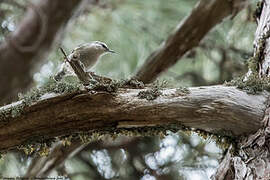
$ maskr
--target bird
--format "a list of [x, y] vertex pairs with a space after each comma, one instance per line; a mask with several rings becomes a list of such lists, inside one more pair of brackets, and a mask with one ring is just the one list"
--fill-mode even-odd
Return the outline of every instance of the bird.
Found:
[[[72, 50], [71, 54], [69, 56], [68, 54], [68, 59], [72, 59], [74, 58], [78, 59], [83, 66], [85, 70], [85, 71], [89, 72], [95, 65], [99, 60], [102, 56], [108, 53], [116, 53], [116, 52], [108, 48], [108, 47], [104, 42], [98, 41], [92, 41], [94, 42], [85, 43], [81, 44]], [[54, 77], [54, 78], [56, 81], [60, 81], [65, 75], [70, 74], [74, 74], [74, 73], [71, 67], [68, 63], [63, 63], [61, 66], [60, 70]]]

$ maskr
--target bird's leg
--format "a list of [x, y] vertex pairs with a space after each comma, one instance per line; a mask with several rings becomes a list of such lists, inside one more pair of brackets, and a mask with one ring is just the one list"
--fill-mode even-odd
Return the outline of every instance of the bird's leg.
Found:
[[98, 82], [95, 78], [95, 73], [89, 70], [87, 72], [91, 78], [91, 83], [93, 84], [97, 84]]

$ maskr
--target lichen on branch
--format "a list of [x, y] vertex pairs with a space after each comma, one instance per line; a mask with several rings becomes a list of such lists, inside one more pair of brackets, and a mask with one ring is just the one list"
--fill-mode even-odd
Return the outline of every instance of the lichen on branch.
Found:
[[243, 77], [239, 77], [234, 79], [229, 82], [225, 82], [225, 85], [230, 86], [236, 86], [236, 87], [245, 91], [249, 94], [254, 94], [252, 95], [258, 94], [265, 90], [269, 92], [270, 92], [270, 78], [266, 77], [263, 77], [259, 78], [259, 76], [255, 74], [251, 74], [248, 78], [247, 81], [243, 75]]
[[78, 91], [82, 89], [82, 85], [80, 83], [74, 82], [58, 81], [60, 82], [54, 81], [51, 77], [50, 80], [42, 86], [40, 87], [36, 87], [31, 89], [28, 93], [24, 94], [19, 93], [18, 95], [19, 99], [19, 103], [17, 103], [11, 104], [8, 108], [4, 107], [0, 108], [0, 122], [9, 123], [5, 120], [9, 117], [15, 118], [23, 113], [25, 107], [29, 106], [34, 103], [39, 101], [42, 97], [52, 93], [59, 94], [63, 94], [70, 93]]

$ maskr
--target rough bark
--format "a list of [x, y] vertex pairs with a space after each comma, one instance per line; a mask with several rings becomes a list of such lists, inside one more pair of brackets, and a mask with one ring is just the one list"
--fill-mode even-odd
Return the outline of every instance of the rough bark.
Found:
[[[227, 131], [229, 135], [237, 136], [254, 132], [263, 125], [261, 120], [264, 114], [265, 104], [268, 94], [266, 92], [260, 95], [249, 95], [233, 87], [219, 86], [191, 88], [189, 93], [184, 93], [179, 89], [165, 89], [160, 91], [162, 94], [154, 100], [139, 99], [138, 93], [146, 90], [144, 89], [134, 89], [120, 88], [116, 93], [110, 93], [102, 91], [84, 91], [61, 95], [58, 95], [53, 93], [42, 96], [40, 100], [30, 106], [23, 109], [23, 113], [17, 117], [7, 117], [0, 122], [0, 150], [11, 149], [30, 140], [42, 137], [46, 139], [85, 130], [89, 130], [140, 127], [149, 126], [158, 126], [170, 123], [180, 123], [185, 126], [201, 129], [210, 132], [223, 133]], [[20, 106], [21, 102], [5, 106], [0, 109], [2, 111], [14, 106]]]
[[[270, 100], [269, 97], [266, 103], [266, 108], [264, 116], [261, 120], [262, 126], [256, 133], [252, 133], [245, 137], [239, 138], [234, 151], [227, 153], [225, 157], [219, 167], [216, 174], [211, 178], [214, 179], [259, 179], [270, 179], [270, 111]], [[249, 70], [249, 72], [246, 76], [245, 81], [247, 81], [251, 75], [256, 76], [260, 79], [270, 81], [265, 77], [269, 77], [270, 53], [270, 46], [269, 42], [270, 32], [270, 0], [264, 0], [260, 5], [256, 12], [257, 12], [257, 19], [258, 27], [255, 34], [254, 47], [254, 55], [252, 59], [253, 68]]]
[[270, 64], [270, 38], [269, 40], [270, 34], [270, 12], [269, 8], [270, 4], [270, 1], [266, 0], [267, 1], [262, 1], [265, 3], [261, 3], [259, 8], [257, 8], [262, 10], [260, 15], [257, 19], [258, 23], [258, 25], [257, 29], [255, 33], [254, 48], [254, 56], [256, 55], [255, 53], [261, 49], [263, 51], [261, 57], [259, 57], [259, 68], [259, 72], [258, 72], [260, 76], [265, 76], [270, 77], [270, 68], [269, 70]]
[[206, 34], [216, 25], [220, 22], [226, 17], [230, 15], [234, 15], [245, 6], [245, 0], [201, 0], [196, 6], [188, 17], [185, 18], [176, 28], [172, 34], [168, 37], [166, 41], [161, 44], [159, 48], [152, 53], [146, 60], [145, 62], [136, 74], [136, 78], [145, 83], [149, 83], [153, 81], [162, 73], [172, 66], [188, 51], [197, 46]]
[[215, 175], [213, 175], [212, 179], [219, 179], [221, 180], [226, 179], [230, 180], [231, 179], [248, 179], [246, 180], [255, 179], [270, 179], [270, 146], [269, 148], [270, 140], [270, 114], [269, 101], [267, 104], [268, 108], [266, 109], [264, 117], [262, 123], [263, 123], [263, 127], [259, 129], [256, 133], [238, 139], [238, 142], [235, 147], [234, 151], [228, 151], [220, 165]]
[[48, 0], [39, 0], [35, 5], [31, 4], [17, 28], [7, 39], [6, 42], [0, 43], [0, 83], [2, 87], [0, 90], [0, 104], [7, 103], [16, 98], [19, 91], [22, 92], [29, 88], [33, 80], [33, 72], [38, 64], [45, 58], [47, 53], [50, 49], [59, 34], [81, 3], [82, 0], [54, 1]]

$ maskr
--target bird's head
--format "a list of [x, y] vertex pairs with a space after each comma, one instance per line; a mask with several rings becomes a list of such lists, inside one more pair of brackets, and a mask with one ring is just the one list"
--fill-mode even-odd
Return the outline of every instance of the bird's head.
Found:
[[114, 53], [116, 52], [112, 50], [108, 48], [108, 47], [105, 43], [98, 41], [92, 41], [94, 42], [86, 43], [80, 45], [71, 52], [79, 55], [80, 56], [84, 56], [84, 55], [89, 57], [99, 57], [107, 53]]
[[90, 53], [98, 55], [102, 55], [106, 53], [114, 53], [116, 52], [112, 50], [108, 48], [108, 47], [105, 43], [98, 41], [92, 41], [94, 42], [86, 43], [80, 45], [72, 51], [72, 53], [75, 52], [83, 52]]
[[108, 48], [108, 46], [104, 43], [99, 41], [95, 41], [91, 43], [92, 48], [93, 47], [102, 53], [114, 53], [116, 52]]
[[92, 41], [94, 42], [86, 43], [80, 45], [72, 51], [71, 55], [71, 59], [72, 58], [76, 57], [77, 58], [87, 67], [94, 65], [98, 60], [101, 56], [107, 53], [114, 53], [116, 52], [112, 50], [108, 48], [108, 47], [105, 43], [98, 41]]

